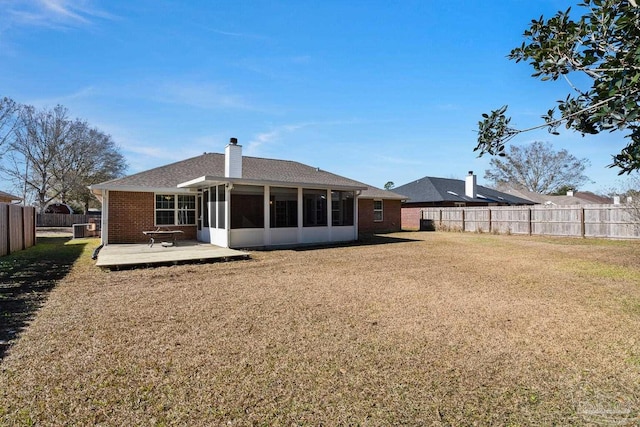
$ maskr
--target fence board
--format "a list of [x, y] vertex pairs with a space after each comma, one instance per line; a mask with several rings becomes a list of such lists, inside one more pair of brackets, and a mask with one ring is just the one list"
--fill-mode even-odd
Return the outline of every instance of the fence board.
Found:
[[467, 231], [489, 231], [503, 233], [582, 237], [628, 238], [640, 238], [640, 221], [634, 207], [622, 205], [585, 205], [557, 206], [536, 205], [532, 206], [505, 206], [438, 208], [422, 208], [421, 218], [432, 220], [437, 227]]
[[89, 223], [91, 219], [97, 220], [99, 223], [100, 215], [70, 214], [37, 214], [37, 227], [71, 227], [75, 224], [84, 223]]
[[3, 256], [9, 254], [9, 205], [4, 203], [0, 203], [0, 256]]
[[23, 210], [23, 206], [13, 205], [9, 204], [9, 253], [25, 249], [24, 242], [24, 231]]
[[0, 256], [4, 256], [16, 251], [25, 249], [36, 244], [35, 223], [35, 208], [3, 203], [0, 203]]

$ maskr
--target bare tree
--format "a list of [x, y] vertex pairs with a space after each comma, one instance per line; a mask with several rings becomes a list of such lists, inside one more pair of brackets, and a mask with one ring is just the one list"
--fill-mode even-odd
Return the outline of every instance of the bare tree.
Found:
[[9, 98], [5, 97], [0, 99], [0, 157], [2, 157], [7, 142], [13, 135], [16, 126], [17, 118], [17, 113], [19, 109], [19, 105]]
[[38, 111], [33, 106], [24, 106], [20, 110], [14, 136], [8, 146], [9, 164], [2, 167], [2, 171], [12, 179], [16, 185], [24, 184], [25, 193], [32, 193], [41, 212], [48, 203], [59, 196], [58, 192], [52, 191], [56, 178], [53, 172], [54, 168], [60, 157], [66, 150], [71, 132], [71, 123], [68, 118], [66, 109], [58, 104], [54, 109]]
[[74, 136], [70, 149], [70, 154], [56, 169], [57, 182], [55, 186], [59, 192], [62, 201], [75, 201], [82, 204], [86, 212], [95, 199], [89, 191], [88, 186], [96, 183], [105, 181], [122, 176], [126, 169], [127, 165], [123, 155], [119, 152], [118, 148], [110, 135], [104, 133], [96, 128], [89, 127], [86, 122], [76, 122]]
[[8, 147], [8, 160], [0, 167], [0, 171], [13, 180], [16, 186], [23, 186], [25, 201], [28, 195], [32, 196], [41, 211], [53, 200], [59, 200], [64, 202], [79, 201], [88, 209], [90, 196], [86, 187], [96, 182], [121, 176], [126, 168], [126, 162], [110, 136], [90, 126], [84, 121], [77, 119], [70, 121], [66, 107], [59, 105], [50, 110], [38, 110], [30, 106], [22, 107], [18, 115], [18, 120]]
[[584, 174], [584, 170], [589, 163], [588, 159], [579, 159], [572, 155], [566, 150], [554, 151], [549, 143], [534, 142], [526, 146], [509, 146], [509, 153], [502, 157], [492, 158], [490, 162], [492, 169], [486, 170], [484, 178], [490, 180], [496, 185], [503, 183], [514, 184], [530, 191], [546, 194], [554, 191], [563, 186], [576, 188], [590, 180]]
[[611, 189], [608, 191], [608, 195], [612, 197], [619, 197], [620, 203], [625, 206], [631, 223], [640, 232], [640, 172], [636, 171], [630, 175], [626, 182], [622, 184], [621, 188]]

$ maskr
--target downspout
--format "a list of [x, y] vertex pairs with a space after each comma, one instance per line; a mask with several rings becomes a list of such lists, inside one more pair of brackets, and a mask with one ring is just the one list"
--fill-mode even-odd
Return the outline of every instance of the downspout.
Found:
[[362, 193], [362, 190], [356, 190], [355, 193], [354, 201], [355, 205], [354, 210], [354, 240], [358, 240], [359, 236], [359, 198]]

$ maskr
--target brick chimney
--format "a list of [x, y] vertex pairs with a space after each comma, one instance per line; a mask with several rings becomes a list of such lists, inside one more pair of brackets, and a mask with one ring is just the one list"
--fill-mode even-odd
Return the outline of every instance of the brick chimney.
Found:
[[477, 182], [476, 177], [473, 173], [473, 171], [469, 171], [467, 176], [465, 178], [465, 195], [470, 198], [476, 198], [477, 194]]
[[230, 142], [225, 149], [225, 177], [230, 178], [242, 178], [242, 146], [237, 144], [237, 138], [230, 138]]

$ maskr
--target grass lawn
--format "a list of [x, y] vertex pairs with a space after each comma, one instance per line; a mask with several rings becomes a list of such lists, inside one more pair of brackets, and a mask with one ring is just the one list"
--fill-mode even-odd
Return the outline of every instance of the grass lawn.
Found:
[[555, 425], [635, 425], [640, 423], [640, 241], [587, 240], [433, 232], [394, 234], [402, 242], [316, 249], [252, 252], [252, 260], [108, 272], [97, 269], [89, 257], [98, 242], [79, 239], [83, 251], [0, 363], [0, 425]]

